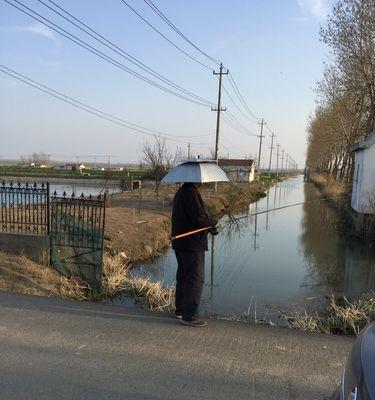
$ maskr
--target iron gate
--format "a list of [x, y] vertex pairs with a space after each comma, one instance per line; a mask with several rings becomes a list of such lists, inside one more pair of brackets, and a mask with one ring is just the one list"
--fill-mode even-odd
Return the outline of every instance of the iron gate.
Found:
[[89, 283], [92, 287], [99, 289], [101, 285], [104, 235], [105, 213], [105, 205], [106, 195], [96, 197], [90, 196], [86, 197], [82, 194], [79, 198], [73, 194], [68, 197], [64, 191], [63, 196], [58, 197], [55, 192], [51, 199], [51, 230], [50, 234], [51, 250], [51, 264], [62, 274], [66, 276], [78, 276]]

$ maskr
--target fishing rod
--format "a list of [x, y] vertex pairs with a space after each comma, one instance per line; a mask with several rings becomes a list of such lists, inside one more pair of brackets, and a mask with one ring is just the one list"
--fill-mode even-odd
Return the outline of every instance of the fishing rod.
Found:
[[[284, 209], [293, 207], [314, 202], [319, 201], [325, 201], [337, 199], [344, 199], [352, 196], [340, 196], [338, 197], [322, 198], [309, 200], [302, 202], [287, 205], [271, 209], [269, 209], [246, 215], [235, 219], [236, 221], [263, 214]], [[171, 237], [170, 240], [174, 240], [189, 236], [197, 233], [212, 229], [215, 227], [213, 226], [206, 227], [197, 229], [177, 235]], [[222, 227], [228, 226], [231, 223], [229, 222]]]

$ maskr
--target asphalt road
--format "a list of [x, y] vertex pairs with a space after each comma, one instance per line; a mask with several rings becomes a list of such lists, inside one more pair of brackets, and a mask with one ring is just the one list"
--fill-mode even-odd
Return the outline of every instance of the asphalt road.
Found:
[[87, 399], [145, 399], [149, 400], [192, 399], [258, 399], [299, 399], [310, 400], [328, 398], [335, 387], [353, 341], [351, 338], [306, 334], [292, 330], [248, 325], [223, 321], [209, 321], [208, 329], [200, 329], [183, 326], [170, 316], [143, 312], [130, 308], [0, 293], [0, 400]]

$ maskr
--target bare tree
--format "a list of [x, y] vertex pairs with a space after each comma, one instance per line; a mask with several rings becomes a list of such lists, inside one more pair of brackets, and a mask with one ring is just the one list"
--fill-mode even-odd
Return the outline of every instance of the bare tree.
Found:
[[33, 164], [38, 165], [47, 164], [49, 160], [49, 155], [43, 152], [35, 152], [29, 157], [30, 163], [35, 163]]
[[317, 109], [307, 125], [308, 136], [307, 165], [328, 173], [337, 178], [349, 180], [352, 176], [353, 166], [353, 155], [350, 150], [353, 144], [366, 137], [375, 127], [375, 5], [374, 0], [338, 0], [335, 5], [325, 27], [321, 29], [321, 38], [331, 49], [332, 62], [325, 67], [324, 78], [317, 84], [318, 104]]
[[155, 135], [154, 143], [145, 142], [142, 149], [144, 157], [143, 160], [145, 164], [149, 174], [155, 182], [155, 192], [157, 197], [159, 194], [159, 189], [160, 183], [162, 179], [169, 170], [175, 165], [178, 155], [179, 154], [172, 155], [168, 150], [165, 139]]

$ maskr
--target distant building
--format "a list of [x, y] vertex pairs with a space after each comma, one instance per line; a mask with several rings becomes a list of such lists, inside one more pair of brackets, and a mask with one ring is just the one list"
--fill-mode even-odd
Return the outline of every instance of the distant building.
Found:
[[253, 182], [255, 178], [255, 167], [253, 159], [231, 159], [219, 159], [218, 164], [226, 173], [231, 180], [237, 182]]
[[355, 153], [355, 166], [353, 180], [353, 184], [351, 204], [352, 208], [358, 213], [363, 214], [375, 214], [375, 130], [364, 140], [356, 144], [352, 149]]
[[54, 169], [59, 170], [71, 171], [75, 171], [80, 168], [79, 167], [77, 164], [63, 164], [59, 165], [55, 165], [54, 168]]

